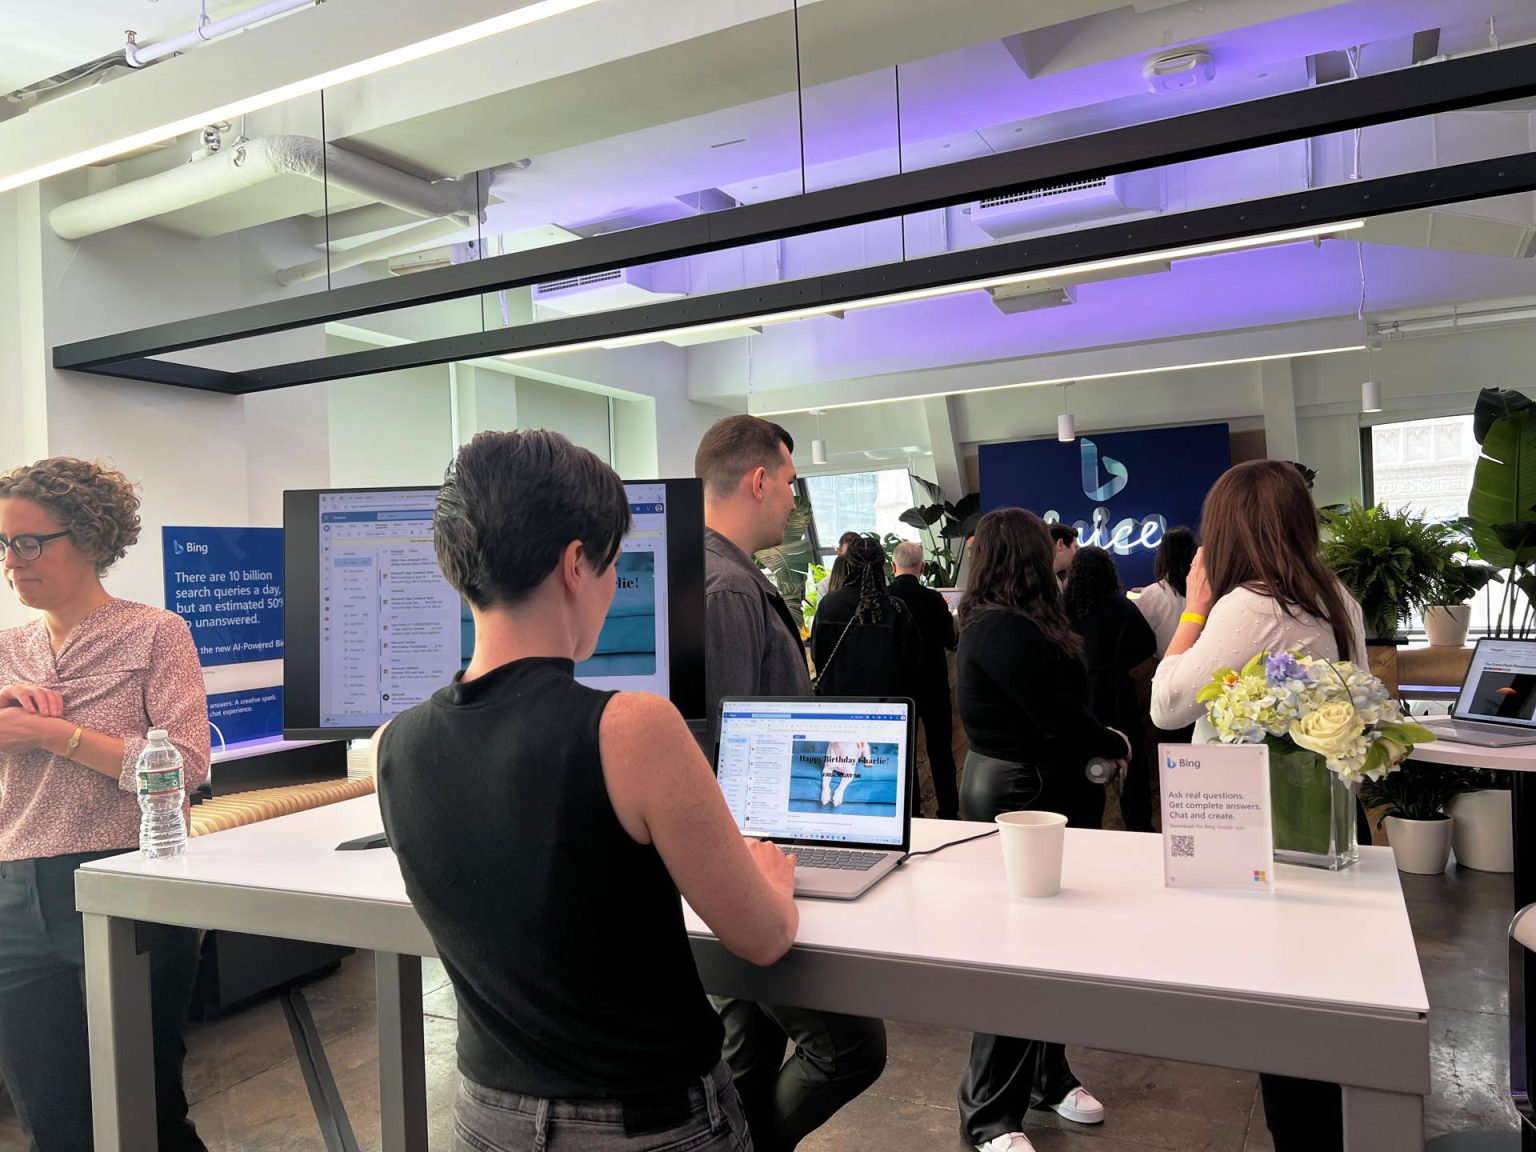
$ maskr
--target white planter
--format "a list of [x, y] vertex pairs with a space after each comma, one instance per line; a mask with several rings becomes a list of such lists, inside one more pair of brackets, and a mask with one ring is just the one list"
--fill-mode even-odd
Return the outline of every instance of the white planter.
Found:
[[1401, 871], [1418, 874], [1438, 874], [1444, 872], [1448, 862], [1454, 821], [1447, 818], [1435, 820], [1410, 820], [1388, 815], [1385, 822], [1397, 868]]
[[1471, 604], [1429, 606], [1424, 609], [1423, 616], [1424, 625], [1430, 645], [1436, 647], [1465, 647], [1471, 616]]
[[1458, 865], [1488, 872], [1509, 873], [1513, 871], [1512, 795], [1509, 790], [1487, 789], [1456, 796], [1447, 809], [1453, 820], [1452, 846]]

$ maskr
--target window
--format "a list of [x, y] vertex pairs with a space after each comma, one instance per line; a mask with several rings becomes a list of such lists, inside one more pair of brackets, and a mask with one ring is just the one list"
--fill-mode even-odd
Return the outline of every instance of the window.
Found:
[[882, 539], [888, 533], [913, 541], [921, 539], [918, 530], [900, 522], [900, 514], [915, 505], [908, 469], [901, 468], [867, 472], [806, 476], [803, 481], [812, 506], [818, 550], [818, 562], [829, 566], [836, 555], [838, 539], [847, 531], [873, 534]]
[[[1369, 443], [1373, 499], [1393, 511], [1411, 511], [1430, 520], [1456, 520], [1466, 515], [1473, 474], [1480, 450], [1473, 434], [1473, 416], [1464, 415], [1374, 425], [1370, 430]], [[1475, 632], [1491, 631], [1505, 586], [1496, 582], [1474, 597], [1471, 628]], [[1421, 635], [1424, 627], [1417, 611], [1406, 622], [1407, 632]]]

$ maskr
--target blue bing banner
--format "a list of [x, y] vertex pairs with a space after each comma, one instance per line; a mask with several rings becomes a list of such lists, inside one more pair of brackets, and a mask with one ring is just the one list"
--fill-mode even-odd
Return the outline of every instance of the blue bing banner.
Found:
[[188, 621], [203, 667], [281, 659], [283, 655], [283, 530], [276, 528], [167, 527], [162, 529], [165, 605]]
[[1164, 531], [1182, 525], [1197, 529], [1205, 493], [1230, 464], [1230, 438], [1227, 424], [1206, 425], [1086, 436], [1070, 443], [1044, 439], [979, 447], [982, 510], [1022, 506], [1050, 521], [1075, 525], [1082, 544], [1100, 546], [1113, 554], [1127, 589], [1152, 583], [1153, 560]]

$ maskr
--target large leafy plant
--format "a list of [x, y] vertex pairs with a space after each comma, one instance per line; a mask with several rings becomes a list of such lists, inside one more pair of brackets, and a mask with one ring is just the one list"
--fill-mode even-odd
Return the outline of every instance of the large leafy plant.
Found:
[[1360, 798], [1367, 808], [1385, 807], [1377, 825], [1388, 816], [1413, 820], [1434, 820], [1446, 818], [1445, 808], [1456, 795], [1488, 786], [1479, 781], [1474, 770], [1409, 761], [1397, 771], [1378, 779], [1366, 779], [1361, 782]]
[[[1474, 413], [1474, 435], [1481, 447], [1469, 495], [1467, 524], [1480, 557], [1502, 571], [1505, 588], [1493, 634], [1528, 636], [1532, 626], [1532, 605], [1536, 600], [1536, 507], [1536, 403], [1520, 392], [1486, 388], [1480, 393]], [[1516, 590], [1526, 597], [1521, 606]]]
[[1388, 640], [1396, 634], [1398, 624], [1414, 610], [1430, 604], [1449, 558], [1440, 526], [1405, 512], [1393, 512], [1381, 506], [1367, 507], [1356, 500], [1342, 510], [1323, 512], [1326, 531], [1322, 552], [1325, 561], [1360, 604], [1368, 636]]
[[754, 556], [756, 563], [765, 571], [784, 599], [797, 626], [804, 632], [804, 601], [812, 567], [816, 558], [811, 536], [812, 507], [808, 498], [801, 494], [787, 522], [784, 540], [777, 546], [759, 551]]
[[973, 533], [981, 515], [979, 493], [969, 493], [953, 504], [944, 499], [942, 490], [934, 483], [913, 475], [911, 481], [926, 497], [928, 502], [914, 506], [901, 514], [900, 521], [916, 528], [922, 533], [925, 552], [924, 574], [931, 585], [938, 587], [952, 587], [956, 585], [965, 539]]

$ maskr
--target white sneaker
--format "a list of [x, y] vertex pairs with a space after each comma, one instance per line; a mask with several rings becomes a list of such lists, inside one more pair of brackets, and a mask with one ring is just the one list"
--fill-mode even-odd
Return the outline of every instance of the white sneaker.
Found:
[[1034, 1146], [1025, 1134], [1021, 1132], [1010, 1132], [994, 1138], [984, 1143], [976, 1145], [977, 1152], [1035, 1152]]
[[1105, 1113], [1104, 1105], [1087, 1090], [1081, 1086], [1070, 1091], [1063, 1100], [1058, 1103], [1050, 1105], [1050, 1109], [1070, 1121], [1081, 1124], [1097, 1124], [1103, 1122]]

